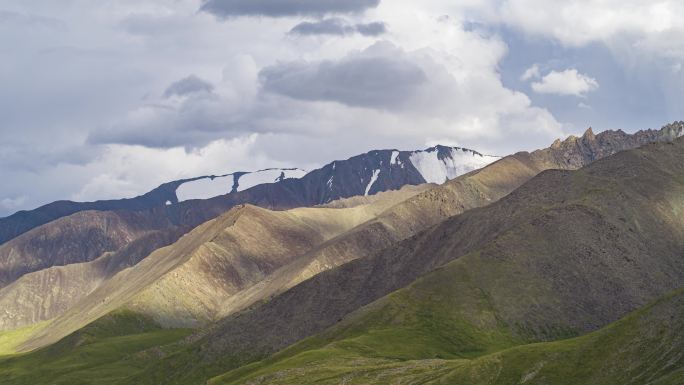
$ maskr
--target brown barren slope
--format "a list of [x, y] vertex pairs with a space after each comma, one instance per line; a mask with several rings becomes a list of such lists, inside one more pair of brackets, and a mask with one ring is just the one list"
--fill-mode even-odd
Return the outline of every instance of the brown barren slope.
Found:
[[[375, 218], [321, 245], [272, 273], [255, 285], [231, 297], [221, 305], [221, 315], [226, 316], [278, 294], [315, 275], [353, 260], [367, 256], [415, 234], [448, 218], [474, 208], [485, 206], [505, 196], [542, 171], [549, 169], [576, 169], [609, 155], [654, 141], [669, 140], [682, 133], [678, 125], [671, 125], [657, 131], [645, 131], [630, 135], [620, 131], [608, 131], [595, 135], [590, 128], [582, 137], [570, 137], [563, 141], [555, 141], [551, 147], [530, 153], [523, 152], [508, 156], [490, 165], [462, 176], [389, 207]], [[331, 203], [335, 206], [343, 206], [348, 203], [361, 201], [369, 197], [356, 197]]]
[[114, 252], [140, 237], [153, 231], [170, 227], [170, 223], [164, 219], [159, 219], [144, 212], [106, 212], [84, 211], [49, 223], [34, 229], [0, 246], [0, 287], [3, 287], [25, 274], [54, 266], [64, 266], [69, 264], [93, 261], [106, 252]]
[[[110, 311], [124, 306], [150, 316], [164, 326], [199, 326], [217, 318], [220, 304], [239, 291], [254, 284], [278, 268], [292, 261], [295, 257], [377, 215], [387, 203], [383, 200], [372, 204], [339, 209], [333, 208], [304, 208], [285, 211], [272, 211], [248, 205], [232, 209], [227, 213], [198, 227], [172, 245], [157, 250], [134, 266], [123, 271], [104, 282], [95, 290], [49, 324], [49, 329], [38, 334], [25, 348], [29, 349], [50, 343], [96, 319]], [[385, 193], [405, 197], [419, 193], [423, 187], [409, 187], [403, 190]]]
[[174, 242], [188, 230], [183, 228], [173, 228], [151, 232], [133, 241], [114, 253], [108, 252], [93, 261], [52, 267], [27, 274], [0, 290], [0, 330], [9, 330], [27, 326], [52, 319], [64, 313], [107, 280], [123, 269], [133, 266], [156, 249], [166, 246]]

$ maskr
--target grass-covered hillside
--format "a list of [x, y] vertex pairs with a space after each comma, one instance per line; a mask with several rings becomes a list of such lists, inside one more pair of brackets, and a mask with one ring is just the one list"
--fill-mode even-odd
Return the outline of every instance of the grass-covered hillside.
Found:
[[161, 347], [179, 340], [188, 335], [191, 331], [182, 329], [164, 330], [150, 318], [133, 313], [121, 311], [113, 313], [104, 317], [72, 334], [55, 344], [30, 353], [0, 356], [0, 384], [15, 384], [38, 385], [117, 384], [134, 374], [142, 371], [150, 360], [159, 358], [168, 349], [172, 349], [173, 345], [167, 348]]
[[[588, 335], [550, 342], [526, 344], [510, 347], [520, 342], [501, 330], [486, 332], [467, 322], [436, 324], [428, 314], [414, 318], [415, 330], [391, 327], [360, 333], [352, 331], [342, 339], [327, 343], [320, 337], [308, 339], [266, 360], [208, 379], [210, 385], [257, 384], [469, 384], [477, 385], [538, 384], [570, 385], [579, 384], [641, 384], [680, 385], [684, 379], [684, 317], [684, 290], [678, 290], [612, 324]], [[180, 342], [189, 332], [180, 330], [164, 331], [148, 319], [132, 313], [119, 313], [105, 317], [50, 347], [32, 353], [0, 358], [0, 380], [5, 384], [117, 384], [129, 382], [132, 376], [144, 375], [147, 364], [181, 347]], [[401, 298], [391, 298], [398, 305], [416, 307], [408, 302], [401, 304]], [[372, 330], [374, 320], [366, 320], [365, 326]]]
[[[474, 385], [541, 384], [567, 385], [588, 384], [616, 385], [635, 384], [675, 385], [684, 383], [684, 318], [684, 290], [678, 290], [610, 325], [588, 335], [551, 342], [530, 344], [490, 352], [513, 342], [506, 333], [478, 331], [475, 325], [464, 322], [440, 324], [426, 314], [416, 323], [422, 325], [412, 330], [389, 327], [348, 337], [315, 349], [305, 348], [310, 341], [306, 341], [287, 350], [270, 360], [228, 373], [210, 380], [210, 384], [401, 384], [470, 384]], [[421, 356], [434, 358], [412, 359]]]

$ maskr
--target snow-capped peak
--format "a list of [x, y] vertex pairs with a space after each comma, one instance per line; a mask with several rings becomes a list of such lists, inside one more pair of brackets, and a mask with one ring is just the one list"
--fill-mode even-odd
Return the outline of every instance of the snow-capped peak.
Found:
[[[349, 193], [350, 189], [356, 189], [355, 194], [362, 194], [366, 195], [389, 188], [388, 184], [396, 188], [408, 183], [413, 184], [421, 183], [421, 176], [425, 182], [441, 184], [460, 175], [485, 166], [499, 158], [484, 155], [472, 150], [456, 147], [436, 146], [425, 150], [408, 152], [395, 150], [385, 151], [372, 151], [362, 156], [345, 161], [336, 161], [321, 170], [326, 170], [325, 178], [320, 183], [324, 183], [329, 196], [324, 199], [336, 199], [340, 193], [338, 189]], [[295, 168], [272, 168], [249, 172], [238, 172], [216, 176], [205, 176], [180, 182], [175, 192], [179, 202], [195, 199], [207, 199], [222, 195], [242, 191], [261, 184], [281, 182], [286, 179], [298, 179], [306, 176], [306, 171]], [[363, 171], [356, 175], [360, 180], [361, 186], [347, 177], [350, 164], [352, 168], [363, 165]], [[412, 164], [420, 177], [412, 173], [406, 174]], [[370, 159], [374, 161], [369, 164], [357, 163], [361, 159]], [[384, 186], [376, 186], [381, 174], [386, 177], [380, 178]]]
[[436, 183], [440, 184], [469, 172], [483, 167], [499, 159], [500, 157], [484, 155], [470, 149], [455, 147], [436, 146], [425, 150], [412, 152], [409, 159], [413, 165], [428, 183]]

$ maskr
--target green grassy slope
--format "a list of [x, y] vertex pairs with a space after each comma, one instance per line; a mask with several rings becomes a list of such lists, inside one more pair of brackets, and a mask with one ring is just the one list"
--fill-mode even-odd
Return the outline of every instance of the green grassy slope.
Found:
[[[679, 290], [598, 331], [578, 338], [505, 348], [523, 341], [514, 338], [491, 318], [486, 299], [473, 292], [459, 297], [467, 302], [423, 298], [425, 302], [412, 298], [430, 285], [445, 284], [441, 270], [387, 299], [386, 319], [355, 320], [362, 326], [344, 330], [344, 338], [331, 342], [324, 335], [308, 339], [265, 361], [253, 364], [212, 379], [208, 384], [431, 384], [568, 384], [650, 384], [670, 385], [681, 384], [684, 379], [684, 315], [684, 290]], [[0, 381], [4, 384], [119, 384], [136, 374], [143, 374], [149, 360], [167, 353], [177, 345], [148, 349], [173, 342], [186, 335], [186, 331], [162, 331], [148, 320], [134, 314], [125, 313], [105, 317], [50, 347], [33, 353], [0, 359]], [[471, 305], [479, 309], [479, 323], [463, 319], [462, 311]], [[400, 315], [391, 311], [401, 309], [409, 316], [410, 320], [400, 320], [396, 327], [386, 325], [386, 320]]]
[[47, 325], [49, 322], [42, 322], [33, 325], [7, 331], [0, 331], [0, 356], [17, 353], [18, 347], [28, 338], [34, 333]]
[[[276, 358], [222, 375], [211, 380], [210, 384], [398, 384], [485, 384], [489, 385], [522, 384], [551, 384], [555, 385], [596, 384], [669, 384], [674, 385], [684, 383], [684, 312], [684, 290], [678, 290], [610, 325], [585, 336], [557, 341], [524, 345], [468, 359], [471, 344], [493, 347], [510, 342], [505, 334], [492, 340], [490, 333], [474, 332], [472, 326], [457, 322], [450, 325], [442, 324], [436, 329], [426, 327], [419, 332], [390, 328], [344, 339], [319, 348], [297, 352], [312, 341], [306, 341], [283, 352]], [[436, 357], [417, 360], [408, 358], [421, 355]], [[448, 334], [460, 335], [456, 341], [449, 341]], [[471, 338], [465, 344], [460, 340], [464, 335]]]
[[179, 340], [188, 335], [191, 331], [180, 329], [170, 330], [162, 328], [150, 319], [131, 312], [120, 311], [106, 316], [72, 334], [53, 345], [30, 353], [0, 357], [0, 384], [35, 385], [117, 384], [125, 378], [143, 369], [149, 360], [163, 356], [167, 348], [159, 347]]

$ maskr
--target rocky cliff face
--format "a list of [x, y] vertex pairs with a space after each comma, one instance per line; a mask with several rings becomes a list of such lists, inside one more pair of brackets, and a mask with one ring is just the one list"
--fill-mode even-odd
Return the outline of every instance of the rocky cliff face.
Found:
[[621, 130], [613, 131], [605, 131], [595, 135], [591, 127], [580, 137], [570, 136], [565, 141], [557, 140], [547, 149], [534, 152], [534, 156], [554, 161], [564, 168], [580, 168], [594, 161], [614, 154], [618, 152], [635, 148], [650, 143], [671, 141], [684, 135], [684, 122], [675, 122], [665, 126], [659, 130], [643, 130], [632, 134], [628, 134]]

